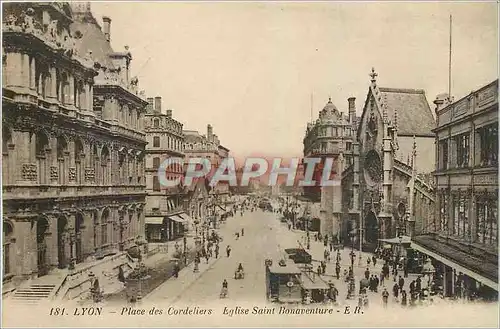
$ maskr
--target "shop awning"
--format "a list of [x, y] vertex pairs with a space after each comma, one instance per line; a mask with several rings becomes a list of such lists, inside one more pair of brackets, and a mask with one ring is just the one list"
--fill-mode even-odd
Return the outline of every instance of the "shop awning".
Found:
[[183, 212], [183, 213], [178, 214], [178, 216], [180, 216], [185, 222], [189, 222], [191, 223], [195, 221], [190, 217], [190, 216]]
[[176, 222], [180, 223], [184, 223], [185, 221], [184, 219], [177, 214], [178, 215], [173, 215], [169, 216], [170, 219]]
[[402, 236], [400, 241], [399, 237], [396, 237], [388, 239], [379, 239], [379, 241], [385, 242], [391, 244], [397, 244], [401, 243], [402, 244], [410, 244], [411, 242], [411, 238], [408, 236]]
[[145, 224], [162, 225], [163, 223], [164, 217], [145, 217]]
[[498, 264], [481, 258], [476, 257], [469, 253], [449, 245], [445, 242], [440, 241], [438, 238], [430, 236], [422, 235], [420, 236], [416, 236], [412, 242], [411, 247], [416, 250], [431, 257], [444, 264], [484, 284], [497, 291], [498, 291]]

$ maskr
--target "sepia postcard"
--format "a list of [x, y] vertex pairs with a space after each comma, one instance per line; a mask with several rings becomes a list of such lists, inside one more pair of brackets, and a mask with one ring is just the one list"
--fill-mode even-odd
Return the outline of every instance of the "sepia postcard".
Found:
[[499, 327], [498, 282], [498, 136], [499, 2], [247, 1], [3, 2], [2, 12], [2, 327], [400, 327]]

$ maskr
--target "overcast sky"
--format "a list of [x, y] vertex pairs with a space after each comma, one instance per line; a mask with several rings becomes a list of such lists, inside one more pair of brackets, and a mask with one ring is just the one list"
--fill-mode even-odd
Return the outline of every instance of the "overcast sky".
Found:
[[369, 87], [369, 75], [372, 65], [379, 75], [378, 84], [384, 87], [425, 89], [430, 106], [437, 94], [448, 91], [449, 14], [453, 15], [453, 64], [452, 95], [460, 97], [498, 77], [498, 34], [497, 3], [282, 3], [168, 3], [164, 2], [136, 3], [92, 3], [92, 9], [98, 22], [104, 14], [111, 17], [111, 41], [115, 51], [121, 51], [125, 45], [129, 46], [133, 56], [132, 75], [139, 76], [139, 86], [150, 96], [162, 96], [164, 107], [174, 109], [173, 115], [188, 129], [205, 133], [207, 123], [212, 124], [222, 143], [237, 155], [265, 153], [275, 155], [301, 155], [306, 124], [310, 120], [311, 92], [314, 106], [313, 113], [315, 119], [330, 95], [338, 110], [347, 111], [347, 97], [355, 96], [359, 115]]

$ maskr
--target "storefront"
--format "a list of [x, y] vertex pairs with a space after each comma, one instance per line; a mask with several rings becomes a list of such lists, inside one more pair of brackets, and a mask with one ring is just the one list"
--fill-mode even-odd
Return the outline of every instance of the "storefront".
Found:
[[190, 217], [186, 213], [182, 212], [176, 214], [165, 216], [146, 217], [145, 224], [146, 222], [146, 234], [148, 242], [165, 242], [175, 240], [184, 236], [185, 232], [188, 230], [188, 226], [192, 221]]
[[445, 297], [460, 298], [471, 300], [498, 301], [498, 264], [494, 259], [488, 258], [485, 252], [483, 255], [477, 255], [471, 250], [464, 251], [448, 244], [434, 237], [424, 236], [416, 236], [417, 240], [412, 242], [412, 248], [430, 258], [436, 270], [434, 277], [436, 285], [440, 287], [441, 292]]

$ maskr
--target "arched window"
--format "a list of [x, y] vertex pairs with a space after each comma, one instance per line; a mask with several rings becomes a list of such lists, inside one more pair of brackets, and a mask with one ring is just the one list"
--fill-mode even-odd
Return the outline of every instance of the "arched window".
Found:
[[108, 147], [104, 145], [101, 151], [100, 163], [101, 167], [101, 176], [100, 183], [106, 186], [109, 182], [109, 177], [108, 179], [110, 169], [108, 165], [109, 160], [110, 162], [110, 156]]
[[51, 171], [51, 180], [57, 180], [60, 185], [66, 184], [67, 176], [67, 163], [66, 158], [68, 147], [66, 140], [62, 135], [57, 138], [57, 150], [58, 168], [58, 173]]
[[104, 209], [102, 214], [101, 217], [101, 246], [103, 246], [107, 244], [108, 242], [108, 221], [110, 216], [109, 209]]
[[50, 174], [49, 171], [50, 162], [49, 153], [49, 138], [43, 131], [37, 132], [35, 144], [36, 143], [35, 149], [37, 161], [38, 169], [37, 171], [31, 179], [38, 180], [38, 183], [42, 185], [48, 184], [48, 178]]
[[[83, 143], [82, 143], [80, 139], [76, 139], [74, 142], [74, 155], [76, 171], [76, 183], [78, 184], [82, 183], [83, 178], [82, 173], [82, 167], [81, 160], [84, 155]], [[91, 181], [94, 179], [93, 178], [90, 174], [87, 178], [87, 179]]]
[[4, 276], [8, 274], [10, 274], [11, 270], [11, 260], [10, 262], [11, 245], [13, 237], [13, 228], [11, 224], [7, 222], [4, 221], [3, 224], [3, 274]]

